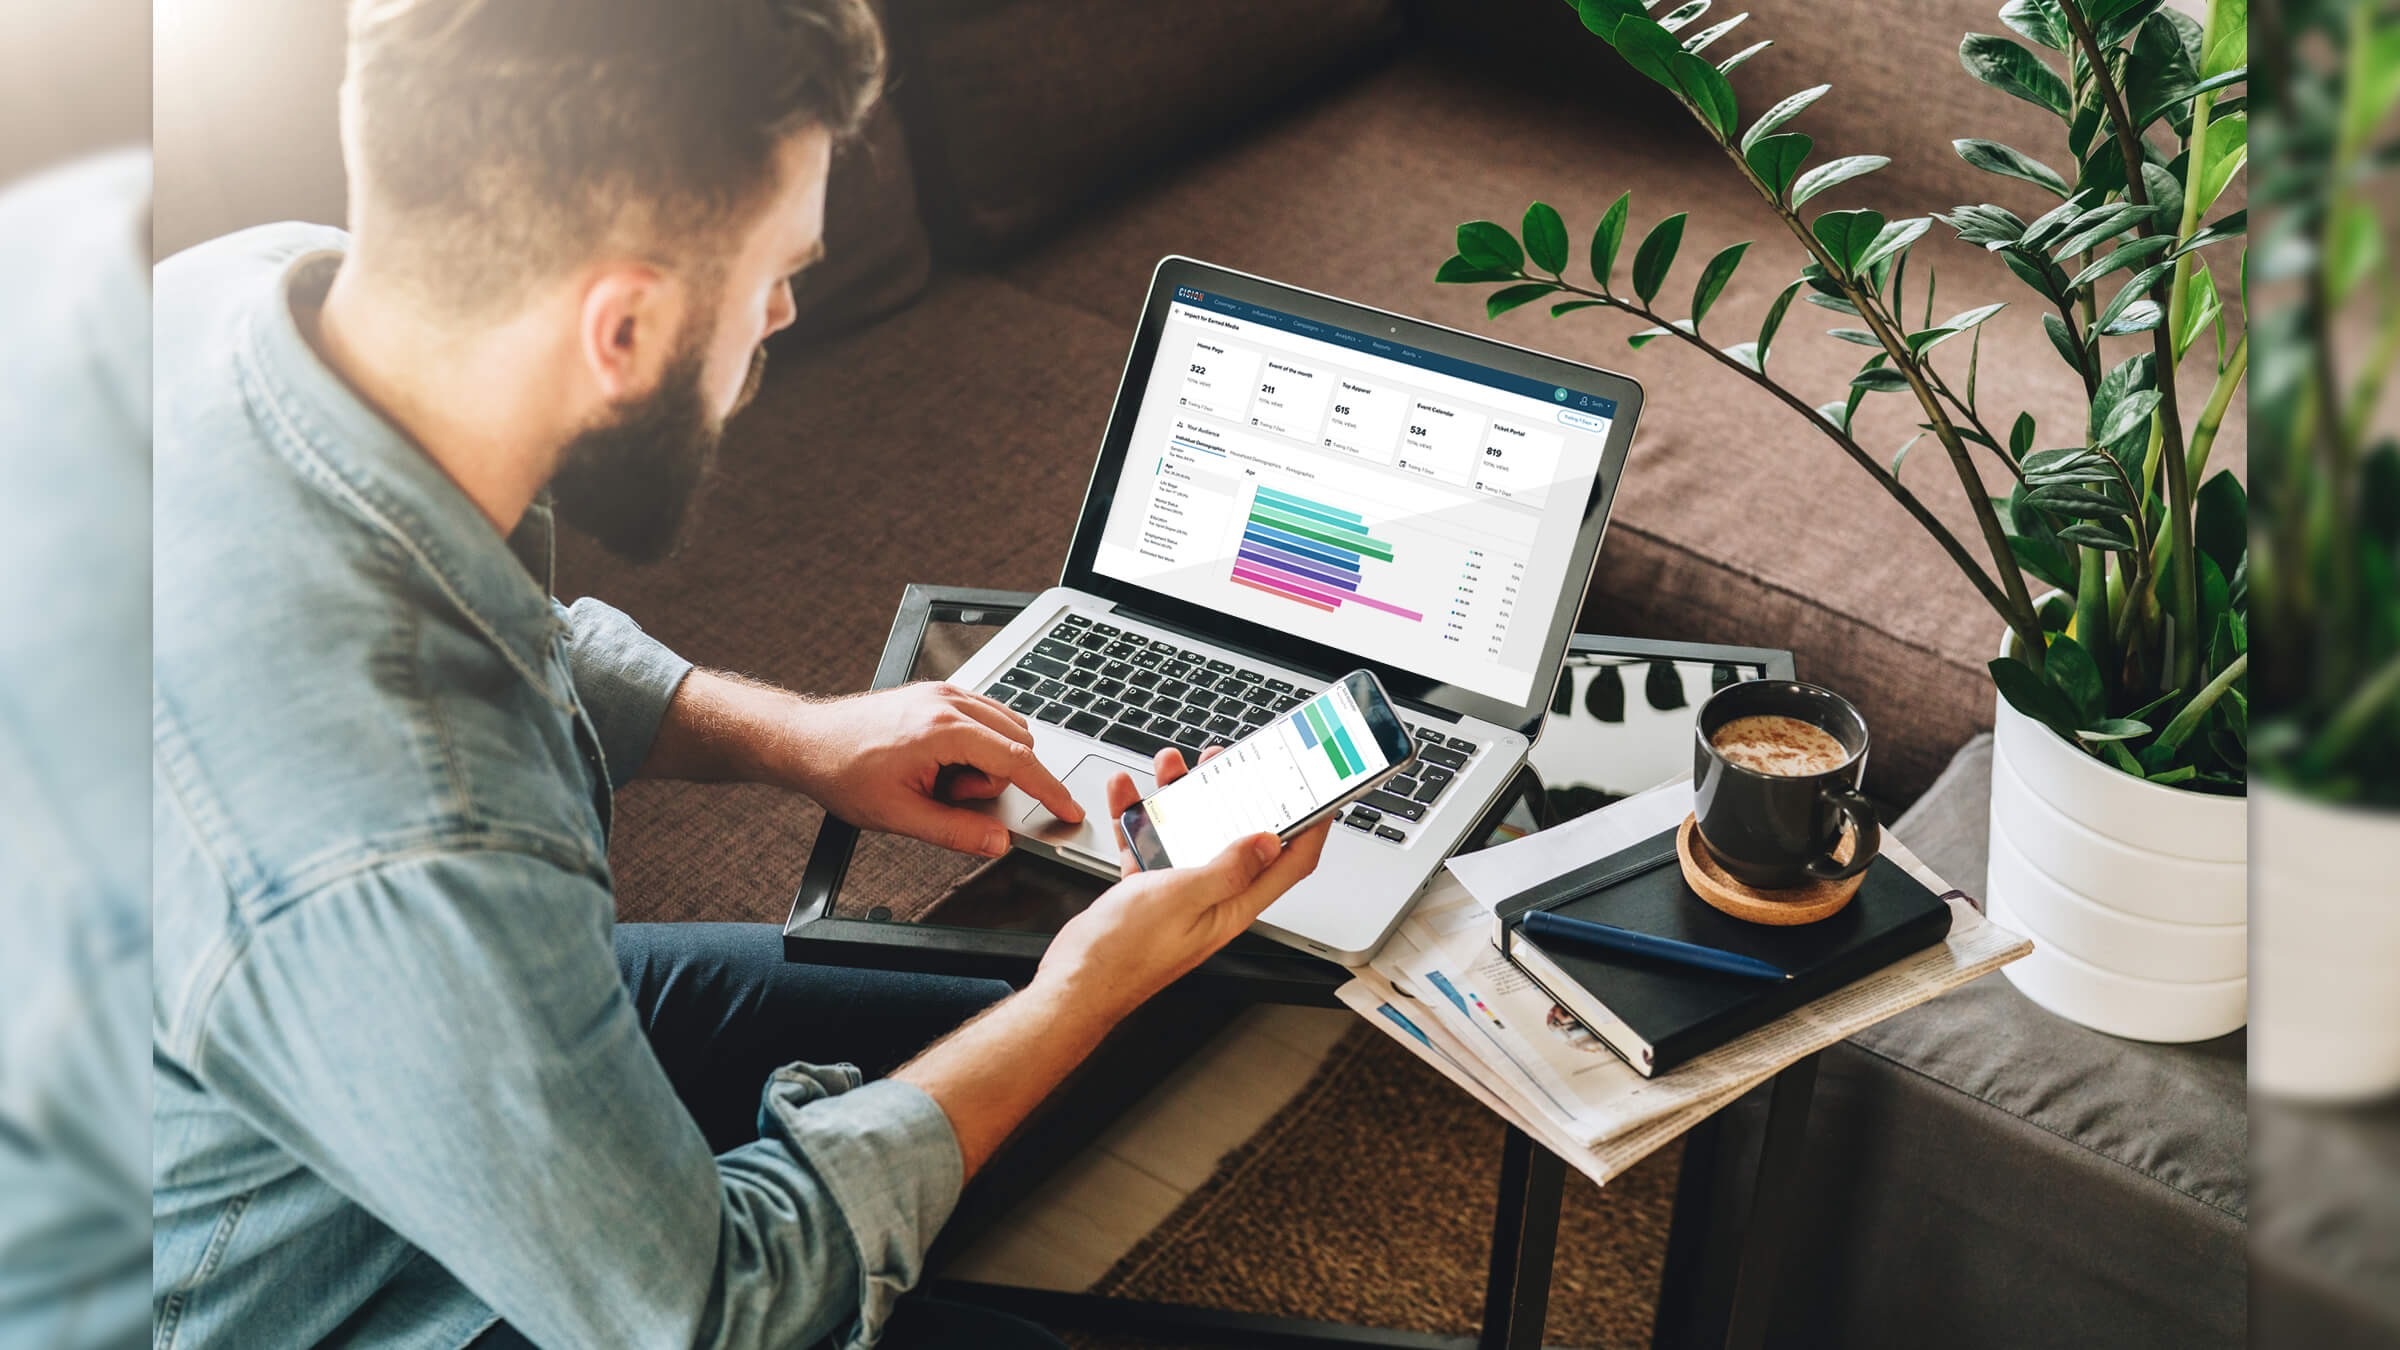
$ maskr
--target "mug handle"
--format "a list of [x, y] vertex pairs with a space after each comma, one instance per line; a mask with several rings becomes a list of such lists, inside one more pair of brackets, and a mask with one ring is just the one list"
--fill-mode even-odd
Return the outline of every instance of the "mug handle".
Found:
[[1821, 795], [1841, 812], [1856, 835], [1852, 859], [1844, 865], [1829, 856], [1813, 859], [1804, 864], [1804, 870], [1813, 878], [1826, 881], [1844, 880], [1862, 873], [1878, 856], [1880, 848], [1880, 829], [1873, 806], [1859, 791], [1847, 785], [1835, 784], [1821, 788]]

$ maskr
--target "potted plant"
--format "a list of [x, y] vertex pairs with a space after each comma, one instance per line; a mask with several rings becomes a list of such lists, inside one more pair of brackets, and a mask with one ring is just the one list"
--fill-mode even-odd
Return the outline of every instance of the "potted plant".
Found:
[[2259, 92], [2262, 138], [2279, 168], [2260, 188], [2265, 220], [2257, 287], [2271, 338], [2251, 405], [2260, 434], [2252, 465], [2260, 509], [2253, 521], [2259, 627], [2274, 658], [2261, 663], [2254, 707], [2259, 840], [2254, 863], [2257, 975], [2252, 1081], [2269, 1093], [2323, 1099], [2360, 1099], [2400, 1091], [2400, 984], [2389, 968], [2400, 943], [2400, 570], [2400, 450], [2379, 415], [2384, 382], [2400, 352], [2400, 272], [2372, 180], [2393, 162], [2392, 114], [2400, 98], [2400, 19], [2383, 6], [2287, 0], [2259, 5], [2258, 25], [2289, 64], [2271, 66]]
[[[2193, 1040], [2234, 1030], [2246, 1017], [2247, 497], [2232, 472], [2207, 475], [2227, 410], [2249, 367], [2246, 326], [2219, 298], [2218, 275], [2238, 273], [2247, 212], [2219, 208], [2247, 165], [2245, 0], [2211, 0], [2198, 21], [2155, 0], [2007, 0], [1998, 17], [2016, 35], [1968, 34], [1959, 49], [1965, 70], [1988, 86], [2053, 113], [2067, 157], [2059, 169], [2023, 149], [1968, 137], [1957, 153], [2039, 209], [1974, 203], [1934, 216], [1892, 220], [1874, 209], [1806, 210], [1822, 191], [1884, 167], [1884, 156], [1849, 155], [1811, 166], [1812, 138], [1783, 128], [1831, 87], [1801, 89], [1745, 122], [1727, 74], [1768, 43], [1713, 62], [1705, 52], [1740, 21], [1699, 26], [1709, 0], [1572, 0], [1585, 26], [1688, 110], [1811, 259], [1769, 307], [1754, 339], [1721, 345], [1702, 325], [1750, 245], [1726, 247], [1703, 265], [1682, 318], [1659, 304], [1686, 218], [1671, 214], [1645, 232], [1620, 277], [1632, 203], [1620, 195], [1591, 235], [1588, 285], [1572, 278], [1567, 224], [1549, 204], [1533, 203], [1516, 233], [1491, 220], [1463, 224], [1437, 282], [1500, 285], [1486, 300], [1490, 317], [1543, 301], [1554, 315], [1612, 308], [1650, 324], [1628, 341], [1683, 340], [1774, 395], [1916, 519], [2000, 620], [2007, 636], [1990, 667], [1998, 690], [1991, 909], [2037, 939], [2037, 953], [2008, 972], [2045, 1007], [2108, 1031], [2150, 1039]], [[2001, 303], [1936, 318], [1930, 281], [1912, 317], [1906, 270], [1913, 247], [1938, 225], [1985, 249], [2029, 290], [2065, 370], [2086, 393], [2086, 424], [2064, 429], [1982, 412], [1975, 385], [1981, 332]], [[1775, 379], [1769, 357], [1795, 297], [1843, 316], [1829, 336], [1871, 349], [1841, 398], [1820, 404]], [[1962, 540], [1899, 477], [1904, 456], [1926, 438], [1946, 460], [1977, 527]], [[1911, 398], [1922, 432], [1887, 458], [1858, 443], [1852, 420], [1866, 397]], [[2205, 361], [2211, 381], [2197, 407], [2177, 392], [2176, 370]], [[1987, 489], [1984, 468], [2009, 482], [2004, 496]]]

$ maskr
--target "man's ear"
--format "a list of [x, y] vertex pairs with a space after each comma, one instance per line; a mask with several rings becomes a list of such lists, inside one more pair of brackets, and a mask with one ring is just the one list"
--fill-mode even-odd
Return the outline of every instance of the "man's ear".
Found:
[[623, 403], [646, 396], [655, 388], [671, 356], [683, 316], [681, 292], [659, 271], [645, 264], [629, 261], [607, 264], [593, 272], [583, 290], [578, 319], [578, 351], [600, 398], [608, 403]]

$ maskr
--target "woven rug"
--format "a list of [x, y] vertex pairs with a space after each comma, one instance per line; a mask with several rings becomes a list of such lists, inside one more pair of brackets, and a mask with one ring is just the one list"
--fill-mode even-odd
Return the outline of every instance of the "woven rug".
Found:
[[[1124, 1297], [1434, 1333], [1471, 1333], [1479, 1322], [1504, 1127], [1488, 1111], [1371, 1027], [1361, 1024], [1340, 1041], [1309, 1084], [1095, 1286], [1096, 1291]], [[1602, 1350], [1648, 1346], [1680, 1150], [1670, 1146], [1603, 1190], [1569, 1172], [1544, 1342]], [[1167, 1343], [1064, 1332], [1080, 1350], [1133, 1350]]]

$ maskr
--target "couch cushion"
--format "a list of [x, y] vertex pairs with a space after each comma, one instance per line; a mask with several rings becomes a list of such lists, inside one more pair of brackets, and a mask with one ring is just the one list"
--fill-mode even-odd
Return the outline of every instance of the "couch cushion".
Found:
[[1134, 6], [1114, 0], [890, 0], [891, 30], [897, 50], [897, 84], [937, 245], [946, 256], [985, 257], [1020, 244], [1076, 206], [1133, 176], [1177, 167], [1185, 150], [1216, 139], [1339, 74], [1387, 56], [1405, 29], [1395, 0], [1160, 0]]
[[[844, 693], [867, 685], [905, 583], [923, 581], [1037, 590], [1057, 579], [1128, 336], [1123, 327], [991, 280], [945, 276], [915, 305], [842, 341], [776, 354], [757, 401], [731, 424], [717, 481], [700, 509], [701, 528], [683, 553], [656, 568], [627, 568], [572, 534], [561, 535], [557, 586], [560, 596], [602, 595], [692, 660], [811, 692]], [[624, 920], [783, 920], [821, 814], [802, 797], [768, 788], [640, 782], [619, 795], [611, 851]], [[873, 838], [855, 861], [847, 887], [861, 895], [920, 896], [953, 861]]]
[[[1670, 339], [1632, 353], [1623, 342], [1641, 323], [1598, 309], [1554, 321], [1536, 304], [1491, 322], [1483, 316], [1484, 287], [1435, 286], [1432, 277], [1462, 219], [1514, 220], [1538, 196], [1565, 213], [1581, 276], [1591, 228], [1620, 190], [1633, 189], [1632, 230], [1618, 265], [1621, 280], [1640, 232], [1673, 211], [1691, 212], [1680, 261], [1659, 302], [1672, 315], [1685, 314], [1700, 260], [1741, 239], [1759, 241], [1711, 313], [1706, 332], [1719, 346], [1746, 339], [1805, 256], [1715, 149], [1690, 125], [1652, 126], [1463, 71], [1438, 53], [1420, 52], [1100, 213], [1002, 270], [1013, 281], [1056, 301], [1130, 323], [1158, 257], [1179, 252], [1625, 372], [1643, 381], [1649, 396], [1582, 624], [1589, 631], [1788, 646], [1804, 675], [1852, 693], [1877, 729], [1876, 795], [1903, 801], [1925, 788], [1951, 751], [1992, 716], [1985, 666], [2001, 625], [1931, 539], [1849, 459], [1773, 397], [1687, 345]], [[2082, 391], [2048, 346], [2029, 292], [1990, 258], [1937, 228], [1918, 249], [1908, 288], [1911, 311], [1922, 311], [1925, 274], [1939, 271], [1936, 318], [1994, 300], [2012, 305], [1985, 329], [1977, 398], [1999, 436], [2020, 408], [2037, 417], [2043, 446], [2081, 429]], [[1839, 398], [1866, 353], [1821, 332], [1854, 320], [1795, 303], [1774, 348], [1773, 371], [1811, 403]], [[1910, 452], [1902, 478], [1979, 558], [1985, 556], [1954, 469], [1930, 440]], [[1828, 193], [1811, 207], [1874, 204], [1895, 217], [1955, 205], [1957, 186], [1873, 175]], [[1919, 414], [1904, 394], [1870, 398], [1858, 418], [1859, 443], [1884, 462], [1911, 436]], [[1995, 199], [2031, 211], [2038, 189], [1994, 179]], [[1752, 62], [1794, 87], [1813, 73], [1776, 66], [1774, 49]], [[1943, 348], [1952, 383], [1963, 386], [1969, 342]], [[1974, 84], [1952, 58], [1925, 77]], [[1980, 466], [1993, 491], [2006, 473], [1988, 456]], [[2238, 435], [2230, 426], [2221, 461], [2239, 460]]]

